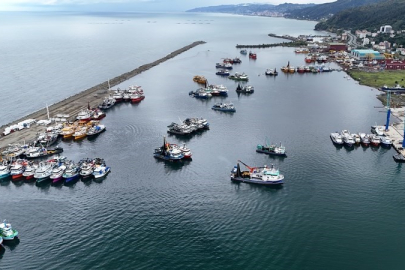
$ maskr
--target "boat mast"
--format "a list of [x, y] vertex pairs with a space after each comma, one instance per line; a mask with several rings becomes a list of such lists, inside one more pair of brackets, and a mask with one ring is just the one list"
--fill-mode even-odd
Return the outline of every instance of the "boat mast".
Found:
[[49, 109], [47, 104], [46, 103], [47, 113], [48, 120], [50, 120]]

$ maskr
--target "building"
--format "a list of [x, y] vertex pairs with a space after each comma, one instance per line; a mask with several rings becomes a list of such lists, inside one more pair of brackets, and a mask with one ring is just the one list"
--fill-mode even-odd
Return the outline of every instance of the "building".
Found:
[[389, 25], [384, 25], [386, 26], [381, 26], [380, 28], [380, 32], [383, 33], [391, 33], [392, 29], [393, 28]]
[[361, 61], [377, 60], [378, 61], [385, 60], [385, 59], [384, 55], [380, 54], [380, 52], [372, 50], [360, 50], [356, 49], [351, 51], [352, 56], [358, 60]]
[[343, 43], [329, 43], [328, 48], [329, 51], [333, 50], [334, 51], [346, 51], [347, 49], [347, 45]]
[[405, 62], [404, 60], [400, 60], [388, 59], [386, 61], [386, 69], [389, 70], [405, 70]]
[[343, 33], [341, 37], [342, 42], [343, 41], [346, 41], [348, 38], [348, 34], [347, 33]]
[[370, 44], [370, 42], [369, 38], [364, 38], [363, 41], [363, 46]]

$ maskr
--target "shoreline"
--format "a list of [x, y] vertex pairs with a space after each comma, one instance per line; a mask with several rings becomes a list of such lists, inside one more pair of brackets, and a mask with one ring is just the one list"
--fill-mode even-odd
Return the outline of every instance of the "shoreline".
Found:
[[[103, 99], [108, 92], [109, 87], [107, 81], [104, 82], [77, 93], [49, 106], [48, 108], [52, 115], [63, 114], [69, 114], [69, 118], [68, 120], [75, 116], [81, 109], [87, 107], [89, 103], [91, 107], [95, 107], [102, 102]], [[28, 141], [33, 139], [37, 132], [44, 128], [44, 126], [37, 125], [33, 125], [29, 128], [14, 132], [4, 137], [2, 134], [6, 127], [16, 124], [27, 119], [34, 119], [36, 120], [47, 119], [47, 109], [43, 108], [4, 125], [0, 126], [0, 148], [6, 147], [7, 145], [23, 141]], [[192, 43], [172, 52], [161, 58], [150, 63], [142, 65], [130, 71], [117, 76], [109, 81], [111, 88], [119, 84], [172, 58], [179, 55], [184, 52], [197, 46], [206, 43], [205, 41], [196, 41]]]

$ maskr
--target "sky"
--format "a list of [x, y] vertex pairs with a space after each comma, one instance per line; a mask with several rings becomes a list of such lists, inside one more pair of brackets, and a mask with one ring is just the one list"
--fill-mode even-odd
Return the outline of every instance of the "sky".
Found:
[[230, 4], [253, 3], [264, 3], [277, 5], [288, 2], [289, 3], [297, 3], [301, 4], [312, 3], [318, 4], [337, 1], [335, 0], [254, 0], [250, 2], [245, 0], [0, 0], [0, 11], [9, 10], [33, 10], [37, 11], [42, 10], [59, 10], [57, 11], [70, 10], [97, 11], [171, 11], [184, 11], [192, 8]]

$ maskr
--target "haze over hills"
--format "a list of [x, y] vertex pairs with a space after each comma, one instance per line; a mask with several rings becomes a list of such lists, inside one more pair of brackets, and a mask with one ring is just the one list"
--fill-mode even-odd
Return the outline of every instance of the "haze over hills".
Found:
[[344, 10], [353, 8], [372, 4], [384, 1], [385, 0], [337, 0], [337, 1], [330, 3], [321, 4], [301, 9], [292, 10], [284, 17], [298, 19], [319, 20], [326, 19]]
[[296, 4], [286, 3], [278, 5], [266, 4], [250, 4], [225, 5], [202, 7], [187, 10], [187, 12], [200, 12], [221, 13], [225, 13], [247, 15], [276, 15], [280, 16], [297, 9], [301, 9], [309, 7], [315, 6], [315, 4]]
[[405, 30], [405, 0], [388, 0], [382, 2], [370, 5], [353, 8], [342, 11], [328, 19], [327, 21], [318, 23], [315, 27], [316, 30], [330, 30], [355, 28], [356, 29], [366, 29], [372, 31], [376, 31], [383, 25], [390, 25], [397, 30]]

